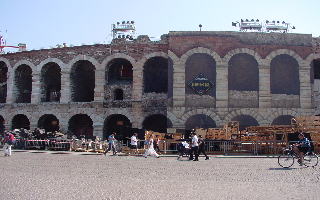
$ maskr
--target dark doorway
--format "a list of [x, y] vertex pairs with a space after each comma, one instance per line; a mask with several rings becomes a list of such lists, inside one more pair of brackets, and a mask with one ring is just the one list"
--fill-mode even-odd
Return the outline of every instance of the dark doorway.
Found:
[[189, 117], [185, 124], [185, 129], [188, 130], [199, 128], [206, 128], [204, 129], [211, 128], [215, 128], [216, 126], [216, 124], [214, 120], [209, 116], [202, 114], [196, 114], [198, 115], [194, 115], [190, 117]]
[[20, 65], [15, 71], [15, 85], [17, 90], [16, 91], [16, 103], [31, 103], [32, 83], [32, 70], [28, 65], [22, 64], [24, 65]]
[[104, 123], [103, 136], [105, 140], [111, 133], [115, 132], [116, 134], [116, 139], [122, 140], [124, 139], [128, 139], [132, 135], [131, 131], [132, 125], [130, 121], [126, 116], [119, 114], [113, 114], [106, 118]]
[[44, 102], [58, 102], [60, 101], [61, 81], [61, 70], [58, 64], [52, 62], [47, 64], [42, 68], [41, 73], [41, 90], [42, 96], [41, 101]]
[[291, 125], [291, 119], [294, 118], [293, 116], [289, 115], [282, 115], [280, 116], [279, 116], [273, 120], [272, 125]]
[[167, 132], [167, 128], [171, 128], [172, 127], [172, 123], [165, 115], [159, 114], [153, 114], [155, 115], [151, 115], [145, 118], [142, 125], [143, 125], [143, 129], [148, 130], [154, 131], [156, 132], [165, 133]]
[[144, 84], [144, 93], [153, 93], [151, 92], [160, 93], [167, 93], [168, 89], [168, 59], [161, 57], [155, 57], [151, 58], [145, 63], [143, 71], [143, 75], [144, 81], [143, 86]]
[[46, 114], [42, 116], [41, 116], [39, 120], [38, 121], [38, 127], [42, 129], [45, 129], [46, 132], [52, 132], [59, 131], [59, 120], [56, 118], [57, 117], [51, 114]]
[[114, 92], [114, 100], [123, 100], [123, 90], [121, 89], [116, 89]]
[[29, 130], [30, 130], [30, 122], [28, 118], [26, 118], [28, 117], [22, 114], [17, 114], [19, 115], [15, 115], [12, 120], [12, 129], [18, 129], [23, 128]]
[[320, 78], [320, 59], [315, 59], [317, 60], [313, 60], [311, 64], [311, 73], [310, 80], [311, 78], [311, 83], [314, 83], [314, 79], [315, 79], [319, 80]]
[[6, 103], [7, 91], [7, 75], [8, 69], [5, 63], [0, 61], [0, 103]]
[[75, 63], [72, 68], [71, 73], [71, 98], [73, 102], [90, 102], [94, 101], [95, 76], [95, 68], [94, 66], [91, 62], [83, 60]]
[[241, 131], [245, 129], [246, 127], [253, 126], [257, 126], [259, 125], [256, 119], [248, 115], [241, 115], [237, 116], [231, 119], [231, 121], [239, 121], [239, 130]]
[[84, 114], [79, 114], [72, 116], [69, 121], [69, 125], [68, 129], [71, 133], [79, 138], [82, 137], [84, 137], [88, 139], [92, 139], [93, 137], [93, 123], [91, 119], [88, 115]]

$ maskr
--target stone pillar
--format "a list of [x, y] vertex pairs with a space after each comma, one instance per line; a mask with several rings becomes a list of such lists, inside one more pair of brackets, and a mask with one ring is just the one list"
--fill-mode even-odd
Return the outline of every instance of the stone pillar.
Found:
[[216, 108], [227, 108], [228, 106], [228, 65], [226, 64], [216, 65], [216, 104]]
[[305, 63], [299, 67], [299, 71], [300, 89], [300, 104], [301, 108], [308, 109], [312, 108], [312, 95], [310, 77], [310, 65], [309, 65]]
[[32, 84], [31, 103], [34, 104], [38, 104], [40, 101], [40, 95], [41, 97], [40, 90], [40, 76], [39, 72], [35, 71], [33, 71], [32, 78]]
[[105, 71], [103, 70], [97, 70], [96, 68], [95, 73], [95, 80], [94, 97], [94, 101], [97, 102], [103, 102], [104, 98], [104, 93], [105, 77]]
[[133, 67], [133, 76], [132, 95], [132, 99], [136, 101], [141, 101], [142, 97], [143, 89], [143, 67], [141, 63], [139, 63], [134, 66]]
[[143, 107], [140, 102], [133, 102], [132, 105], [132, 109], [133, 117], [135, 121], [130, 122], [132, 123], [132, 128], [142, 128], [142, 123], [144, 114], [143, 113]]
[[71, 94], [70, 81], [70, 76], [69, 71], [65, 70], [66, 69], [61, 69], [61, 95], [60, 102], [63, 103], [67, 103], [71, 101]]
[[15, 97], [14, 92], [15, 88], [14, 77], [14, 70], [12, 68], [8, 68], [8, 72], [7, 85], [7, 92], [6, 103], [11, 104], [15, 102]]
[[185, 106], [185, 68], [183, 64], [179, 63], [174, 63], [173, 66], [174, 70], [173, 75], [173, 107]]
[[[37, 128], [37, 122], [30, 122], [30, 130], [35, 130], [33, 129]], [[30, 119], [29, 118], [29, 120], [30, 120]]]
[[265, 65], [261, 65], [260, 67], [259, 65], [259, 107], [262, 108], [271, 108], [271, 98], [270, 79], [270, 67]]
[[97, 122], [96, 121], [93, 125], [93, 135], [95, 136], [99, 136], [97, 137], [103, 138], [103, 123]]

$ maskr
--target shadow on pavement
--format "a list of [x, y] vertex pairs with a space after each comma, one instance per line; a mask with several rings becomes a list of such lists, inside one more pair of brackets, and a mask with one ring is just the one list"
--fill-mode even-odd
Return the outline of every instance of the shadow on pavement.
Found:
[[284, 168], [280, 167], [282, 168], [269, 168], [269, 170], [290, 170], [299, 169], [297, 168]]

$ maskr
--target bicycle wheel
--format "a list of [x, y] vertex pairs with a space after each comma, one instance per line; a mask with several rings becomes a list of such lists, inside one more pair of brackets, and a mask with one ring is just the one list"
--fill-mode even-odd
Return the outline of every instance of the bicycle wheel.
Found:
[[281, 167], [286, 168], [287, 168], [291, 167], [294, 163], [294, 156], [292, 155], [288, 152], [284, 152], [284, 154], [280, 155], [278, 158], [278, 163]]
[[312, 167], [317, 166], [318, 162], [318, 156], [314, 153], [309, 153], [305, 155], [304, 158], [304, 165], [308, 167]]

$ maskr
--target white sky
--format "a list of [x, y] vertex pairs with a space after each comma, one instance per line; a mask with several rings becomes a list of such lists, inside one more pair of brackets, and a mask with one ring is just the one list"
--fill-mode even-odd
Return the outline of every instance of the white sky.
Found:
[[290, 32], [299, 33], [312, 34], [314, 38], [320, 36], [320, 0], [314, 0], [196, 0], [119, 0], [121, 1], [100, 0], [0, 0], [0, 9], [1, 17], [0, 30], [6, 38], [8, 45], [16, 45], [19, 43], [26, 43], [28, 50], [54, 47], [58, 44], [66, 43], [75, 45], [101, 43], [109, 43], [111, 40], [111, 24], [121, 21], [136, 21], [137, 35], [149, 35], [150, 37], [159, 38], [170, 31], [195, 31], [199, 30], [198, 25], [202, 23], [204, 31], [238, 31], [238, 29], [231, 26], [231, 21], [239, 21], [241, 18], [246, 19], [274, 20], [284, 21], [292, 23], [297, 29]]

